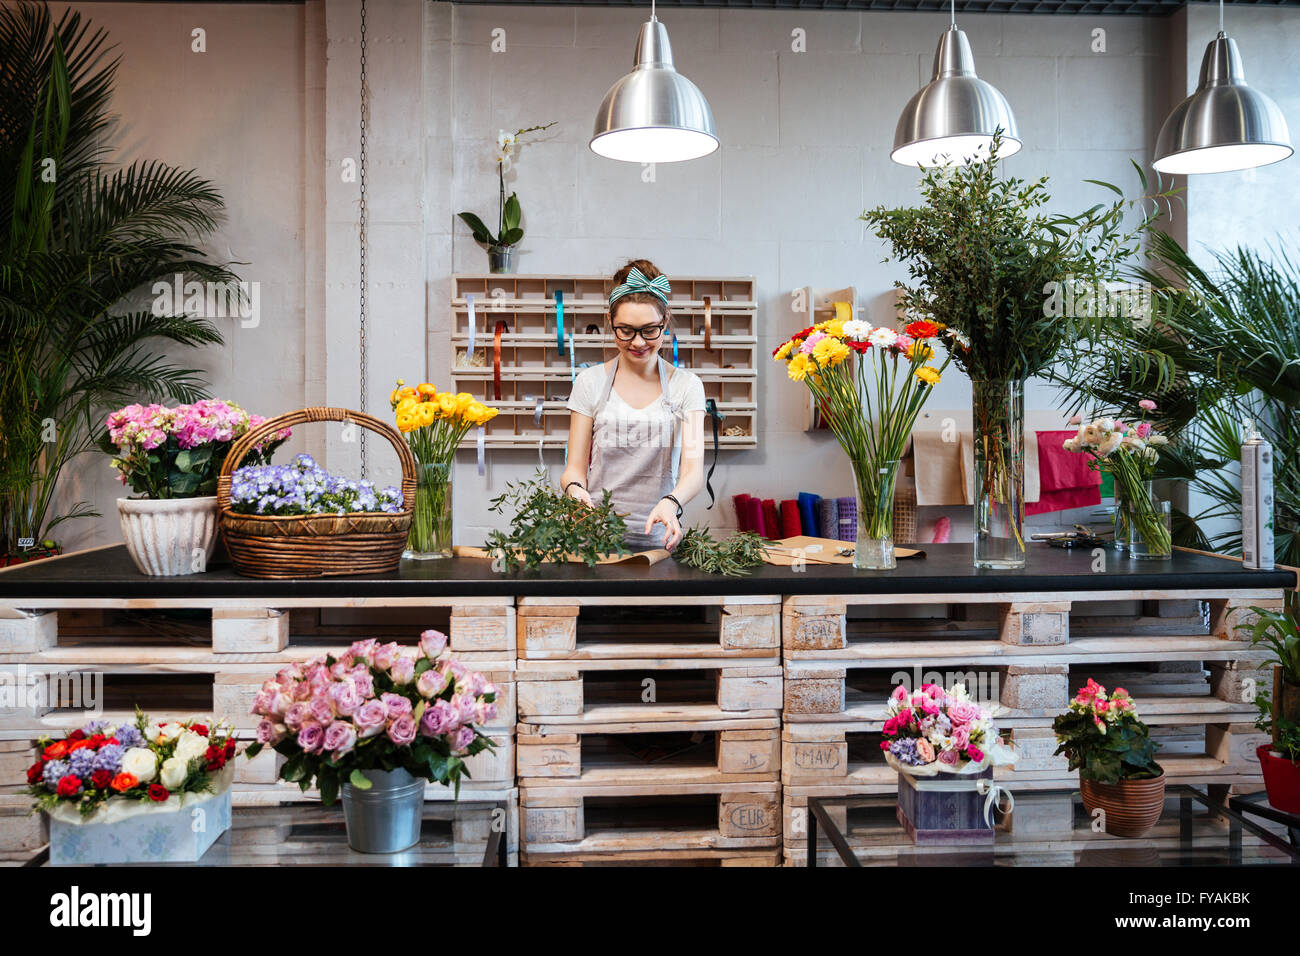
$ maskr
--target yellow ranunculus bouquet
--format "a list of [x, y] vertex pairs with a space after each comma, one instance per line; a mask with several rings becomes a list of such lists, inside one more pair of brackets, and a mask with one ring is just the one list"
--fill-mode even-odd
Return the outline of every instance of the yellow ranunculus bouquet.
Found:
[[854, 553], [855, 568], [894, 568], [892, 530], [894, 487], [899, 461], [918, 414], [952, 357], [934, 366], [935, 346], [944, 329], [929, 321], [910, 322], [902, 332], [887, 328], [876, 328], [861, 320], [835, 318], [801, 330], [773, 351], [773, 359], [786, 363], [789, 378], [805, 383], [812, 393], [826, 422], [851, 461], [859, 493], [858, 538]]
[[434, 384], [424, 383], [411, 387], [399, 378], [390, 398], [397, 428], [404, 436], [417, 464], [417, 488], [413, 519], [404, 557], [420, 559], [452, 556], [452, 517], [450, 483], [452, 459], [461, 441], [473, 426], [485, 424], [498, 414], [498, 410], [482, 403], [468, 393], [438, 392]]

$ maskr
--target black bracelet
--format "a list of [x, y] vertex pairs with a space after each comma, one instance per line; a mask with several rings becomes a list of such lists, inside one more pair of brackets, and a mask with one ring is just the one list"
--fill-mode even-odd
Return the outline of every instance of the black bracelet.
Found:
[[585, 491], [585, 487], [582, 485], [580, 481], [575, 480], [571, 481], [565, 485], [563, 490], [563, 494], [567, 496], [568, 488], [574, 485], [576, 485], [581, 488]]
[[676, 516], [679, 520], [684, 512], [684, 508], [678, 499], [671, 494], [662, 496], [661, 500], [669, 500], [673, 502], [678, 510]]

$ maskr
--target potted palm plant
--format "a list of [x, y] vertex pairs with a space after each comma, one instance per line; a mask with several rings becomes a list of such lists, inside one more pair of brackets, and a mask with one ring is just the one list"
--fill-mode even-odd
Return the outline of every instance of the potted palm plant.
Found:
[[512, 192], [507, 199], [505, 191], [506, 173], [513, 168], [514, 154], [521, 145], [520, 138], [527, 134], [546, 130], [556, 123], [552, 123], [521, 129], [512, 134], [502, 131], [498, 136], [496, 160], [499, 190], [499, 204], [498, 225], [495, 233], [489, 230], [480, 217], [470, 211], [457, 214], [470, 229], [474, 240], [484, 245], [489, 253], [489, 268], [492, 273], [513, 273], [515, 268], [515, 248], [523, 237], [521, 206], [516, 193]]
[[1257, 748], [1269, 801], [1275, 808], [1291, 813], [1300, 813], [1300, 627], [1294, 593], [1282, 611], [1259, 608], [1251, 608], [1257, 616], [1256, 623], [1240, 625], [1252, 629], [1252, 644], [1262, 645], [1272, 652], [1272, 658], [1262, 663], [1261, 667], [1272, 665], [1273, 681], [1272, 695], [1257, 693], [1256, 700], [1260, 713], [1256, 727], [1272, 734], [1272, 742]]
[[1149, 728], [1139, 719], [1134, 702], [1123, 688], [1118, 687], [1108, 696], [1104, 687], [1090, 679], [1071, 702], [1067, 711], [1054, 719], [1053, 728], [1059, 743], [1055, 755], [1067, 755], [1069, 769], [1079, 771], [1082, 802], [1090, 813], [1102, 812], [1105, 832], [1116, 836], [1141, 837], [1154, 827], [1162, 814], [1166, 779], [1164, 772], [1153, 756], [1160, 745], [1150, 739]]
[[71, 8], [54, 21], [45, 5], [25, 4], [0, 7], [0, 217], [7, 223], [0, 238], [0, 446], [0, 516], [8, 554], [48, 541], [54, 529], [71, 519], [96, 514], [83, 501], [58, 514], [54, 491], [67, 462], [95, 446], [106, 409], [142, 394], [191, 402], [203, 396], [198, 372], [165, 356], [158, 344], [187, 346], [220, 343], [223, 337], [209, 320], [149, 307], [140, 291], [177, 275], [234, 287], [235, 274], [209, 260], [197, 244], [216, 227], [224, 203], [213, 184], [192, 172], [149, 160], [113, 168], [105, 143], [111, 94], [120, 58], [110, 58], [106, 32], [92, 28]]

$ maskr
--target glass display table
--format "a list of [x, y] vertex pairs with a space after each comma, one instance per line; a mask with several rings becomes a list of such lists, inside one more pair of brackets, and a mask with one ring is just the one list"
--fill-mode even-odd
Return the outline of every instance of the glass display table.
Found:
[[[1288, 838], [1287, 823], [1280, 812], [1234, 796], [1224, 805], [1194, 786], [1176, 785], [1167, 788], [1163, 816], [1148, 836], [1131, 840], [1093, 831], [1094, 819], [1083, 806], [1077, 790], [1016, 791], [1010, 819], [999, 818], [992, 843], [969, 846], [916, 846], [895, 817], [896, 799], [892, 794], [837, 797], [808, 797], [806, 866], [1208, 866], [1300, 863], [1300, 848]], [[1292, 828], [1300, 821], [1290, 816]]]

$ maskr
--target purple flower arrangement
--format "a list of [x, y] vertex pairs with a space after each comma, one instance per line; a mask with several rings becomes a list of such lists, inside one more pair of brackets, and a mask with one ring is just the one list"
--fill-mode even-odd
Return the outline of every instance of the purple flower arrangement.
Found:
[[[205, 400], [170, 408], [158, 404], [125, 406], [109, 415], [99, 445], [112, 458], [111, 466], [118, 471], [120, 480], [138, 494], [151, 499], [188, 498], [215, 494], [217, 477], [234, 440], [266, 421], [262, 416], [251, 415], [235, 403], [222, 400]], [[291, 435], [290, 429], [283, 429], [256, 447], [247, 459], [258, 465], [268, 463], [274, 450]]]
[[237, 513], [276, 516], [367, 512], [398, 513], [403, 510], [403, 495], [397, 487], [376, 488], [369, 480], [354, 481], [326, 472], [309, 455], [299, 454], [291, 463], [284, 465], [265, 465], [241, 467], [234, 472], [231, 483], [231, 507]]
[[405, 769], [416, 777], [456, 786], [467, 773], [464, 759], [495, 745], [478, 727], [497, 717], [497, 688], [483, 676], [444, 654], [448, 638], [438, 630], [425, 630], [414, 647], [368, 639], [354, 643], [340, 657], [324, 656], [286, 666], [262, 685], [250, 712], [260, 718], [256, 742], [245, 751], [251, 759], [268, 745], [286, 758], [278, 776], [308, 789], [315, 780], [325, 806], [335, 802], [341, 782], [367, 789], [370, 785], [364, 771]]

